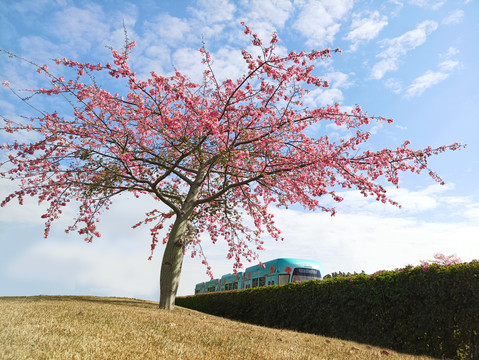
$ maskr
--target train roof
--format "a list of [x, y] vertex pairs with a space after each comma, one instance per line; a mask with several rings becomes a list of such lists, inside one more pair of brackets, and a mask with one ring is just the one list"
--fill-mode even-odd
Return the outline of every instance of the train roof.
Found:
[[[321, 264], [317, 261], [304, 259], [292, 258], [280, 258], [272, 260], [262, 263], [267, 267], [271, 265], [282, 266], [303, 266], [310, 267], [321, 268]], [[256, 265], [250, 266], [245, 269], [245, 271], [247, 271], [257, 267], [262, 267], [258, 264]]]

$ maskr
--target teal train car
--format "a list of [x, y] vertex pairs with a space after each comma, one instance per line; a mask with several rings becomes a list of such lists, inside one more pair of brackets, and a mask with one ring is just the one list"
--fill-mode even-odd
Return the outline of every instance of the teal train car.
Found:
[[244, 272], [238, 272], [237, 275], [231, 274], [224, 275], [220, 278], [197, 284], [195, 287], [195, 294], [211, 292], [245, 289], [273, 285], [283, 285], [292, 282], [298, 282], [316, 279], [321, 281], [322, 277], [322, 268], [320, 263], [316, 261], [288, 258], [280, 258], [266, 262], [261, 265], [257, 265], [246, 268]]

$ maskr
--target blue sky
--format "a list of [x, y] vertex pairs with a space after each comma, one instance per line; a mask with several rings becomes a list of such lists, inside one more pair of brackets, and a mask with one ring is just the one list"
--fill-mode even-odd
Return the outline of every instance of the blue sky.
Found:
[[[124, 41], [123, 22], [130, 38], [138, 43], [130, 62], [140, 76], [153, 71], [167, 75], [175, 68], [198, 80], [202, 71], [199, 50], [203, 38], [215, 61], [214, 68], [219, 78], [238, 77], [244, 67], [239, 49], [248, 47], [248, 39], [242, 35], [240, 22], [244, 21], [265, 39], [275, 30], [279, 36], [279, 52], [341, 47], [343, 53], [317, 65], [316, 73], [329, 81], [332, 87], [311, 93], [307, 100], [310, 107], [339, 102], [346, 108], [358, 104], [371, 115], [393, 117], [394, 124], [375, 126], [372, 146], [396, 147], [408, 138], [412, 147], [438, 146], [458, 142], [469, 144], [467, 149], [440, 155], [430, 160], [430, 166], [444, 178], [446, 186], [435, 184], [426, 174], [404, 176], [399, 190], [391, 189], [391, 196], [403, 205], [402, 209], [368, 200], [353, 192], [339, 192], [345, 199], [334, 218], [319, 212], [309, 213], [297, 208], [272, 210], [285, 238], [283, 244], [267, 240], [261, 255], [263, 261], [279, 257], [307, 258], [321, 261], [325, 272], [365, 270], [368, 274], [382, 269], [392, 269], [432, 258], [435, 253], [456, 254], [466, 262], [479, 257], [479, 119], [479, 69], [479, 6], [477, 0], [414, 0], [366, 1], [274, 0], [128, 1], [110, 0], [100, 1], [42, 0], [18, 1], [0, 0], [0, 47], [41, 64], [49, 64], [52, 58], [63, 57], [96, 63], [109, 61], [107, 45], [120, 48]], [[63, 233], [75, 214], [72, 208], [55, 224], [48, 239], [43, 239], [42, 207], [33, 199], [22, 206], [12, 203], [0, 209], [0, 295], [83, 294], [133, 297], [156, 300], [159, 292], [158, 279], [162, 248], [158, 249], [152, 261], [148, 261], [150, 240], [147, 229], [130, 229], [156, 204], [152, 200], [120, 196], [100, 224], [102, 237], [87, 245], [80, 236]], [[39, 79], [33, 69], [2, 56], [0, 60], [0, 81], [8, 80], [14, 89], [37, 87]], [[185, 257], [179, 295], [192, 294], [195, 283], [208, 279], [200, 260]], [[227, 261], [225, 245], [211, 245], [206, 238], [203, 247], [216, 277], [232, 271], [232, 263]], [[0, 87], [0, 115], [14, 119], [29, 112], [5, 87]], [[348, 135], [346, 131], [325, 124], [309, 131], [328, 134], [335, 139]], [[0, 198], [6, 197], [16, 184], [0, 179]], [[0, 144], [12, 140], [4, 133], [0, 133]], [[43, 106], [61, 106], [47, 102]]]

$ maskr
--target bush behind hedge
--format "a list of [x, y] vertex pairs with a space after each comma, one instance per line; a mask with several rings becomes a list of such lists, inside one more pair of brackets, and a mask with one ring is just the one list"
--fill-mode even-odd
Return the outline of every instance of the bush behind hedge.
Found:
[[177, 298], [178, 305], [211, 314], [270, 327], [285, 328], [367, 343], [408, 353], [460, 359], [469, 359], [478, 356], [479, 340], [479, 262], [446, 266], [432, 265], [378, 272], [372, 275], [361, 274], [348, 278], [334, 278], [325, 280], [232, 291]]

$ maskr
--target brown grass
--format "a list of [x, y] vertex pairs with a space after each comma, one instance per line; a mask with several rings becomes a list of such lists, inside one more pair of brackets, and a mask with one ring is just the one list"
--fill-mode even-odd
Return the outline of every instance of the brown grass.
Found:
[[429, 358], [401, 354], [388, 350], [357, 343], [283, 330], [265, 328], [219, 318], [179, 307], [171, 312], [157, 310], [157, 303], [140, 300], [119, 298], [40, 296], [36, 297], [0, 297], [0, 359], [211, 359], [406, 359], [425, 359]]

